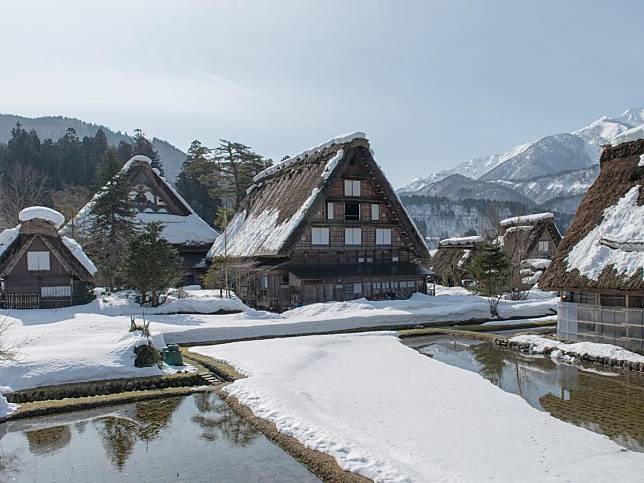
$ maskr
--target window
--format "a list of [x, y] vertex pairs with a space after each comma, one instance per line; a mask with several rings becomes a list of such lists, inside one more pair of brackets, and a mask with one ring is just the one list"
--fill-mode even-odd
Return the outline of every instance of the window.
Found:
[[392, 256], [392, 262], [397, 262], [399, 261], [399, 257], [397, 256]]
[[380, 205], [378, 204], [371, 204], [371, 220], [374, 221], [379, 221], [380, 219]]
[[625, 296], [621, 295], [616, 295], [600, 294], [600, 306], [608, 306], [625, 307]]
[[27, 262], [29, 271], [50, 271], [50, 256], [48, 251], [27, 251]]
[[334, 203], [332, 202], [327, 202], [326, 205], [326, 219], [329, 220], [333, 220], [334, 218]]
[[56, 298], [71, 297], [71, 286], [55, 286], [53, 287], [41, 287], [41, 296], [44, 298]]
[[345, 205], [345, 221], [360, 221], [360, 204], [356, 202], [346, 202]]
[[345, 228], [345, 245], [361, 245], [361, 228]]
[[361, 184], [360, 180], [350, 180], [344, 179], [344, 188], [345, 196], [350, 196], [359, 197], [361, 192]]
[[329, 245], [329, 227], [312, 227], [312, 245]]
[[385, 229], [376, 229], [376, 244], [379, 245], [391, 245], [391, 230], [392, 229], [389, 228]]
[[268, 276], [262, 276], [261, 279], [261, 289], [268, 289]]
[[356, 294], [362, 294], [362, 283], [353, 283], [353, 293]]
[[363, 257], [358, 257], [358, 263], [363, 263], [365, 262], [365, 258]]
[[538, 251], [541, 253], [547, 253], [549, 250], [549, 241], [545, 240], [546, 241], [539, 241], [538, 246]]

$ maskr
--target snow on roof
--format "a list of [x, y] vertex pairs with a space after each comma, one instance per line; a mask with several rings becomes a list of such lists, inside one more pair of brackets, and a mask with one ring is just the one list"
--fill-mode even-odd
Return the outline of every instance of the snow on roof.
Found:
[[510, 227], [506, 230], [504, 235], [505, 235], [521, 231], [527, 231], [527, 232], [531, 231], [536, 227], [529, 225], [520, 225], [516, 226], [512, 226]]
[[[160, 175], [158, 170], [152, 169], [161, 181], [183, 206], [191, 213], [187, 216], [157, 212], [140, 212], [135, 215], [135, 221], [145, 224], [152, 222], [158, 222], [163, 224], [162, 237], [172, 244], [193, 246], [192, 245], [212, 244], [219, 234], [216, 230], [206, 223], [192, 208], [187, 202], [165, 178]], [[87, 229], [91, 226], [92, 210], [94, 204], [103, 194], [106, 190], [102, 189], [81, 209], [76, 217], [77, 224]], [[151, 159], [142, 155], [135, 155], [123, 167], [119, 173], [126, 173], [139, 162], [145, 163], [151, 166]], [[111, 180], [104, 187], [109, 187]]]
[[66, 236], [62, 236], [61, 239], [64, 244], [78, 261], [87, 271], [92, 277], [98, 271], [94, 264], [91, 260], [85, 253], [80, 245], [74, 240]]
[[352, 133], [339, 136], [313, 147], [309, 148], [294, 156], [286, 159], [267, 168], [256, 175], [253, 179], [254, 182], [257, 182], [264, 178], [274, 174], [282, 170], [295, 164], [310, 155], [312, 155], [330, 146], [337, 144], [342, 144], [350, 142], [355, 139], [366, 139], [366, 133], [357, 131]]
[[[622, 249], [627, 247], [619, 248], [620, 243], [637, 243], [644, 240], [644, 205], [638, 206], [641, 186], [637, 185], [629, 190], [616, 204], [605, 209], [602, 221], [572, 248], [565, 260], [567, 267], [567, 272], [577, 269], [581, 275], [593, 280], [598, 280], [605, 267], [612, 265], [617, 274], [629, 277], [633, 275], [644, 266], [644, 251]], [[616, 245], [610, 247], [607, 240]]]
[[440, 241], [439, 244], [441, 246], [454, 246], [469, 245], [483, 242], [483, 237], [476, 235], [474, 236], [462, 237], [448, 238]]
[[0, 234], [0, 258], [4, 254], [7, 249], [13, 244], [20, 234], [20, 225], [13, 228], [3, 230]]
[[545, 259], [538, 258], [534, 259], [526, 259], [521, 261], [521, 265], [529, 266], [533, 269], [538, 270], [544, 270], [550, 265], [551, 261], [550, 259]]
[[500, 221], [500, 225], [505, 227], [511, 225], [527, 223], [534, 223], [551, 219], [554, 219], [554, 214], [550, 212], [544, 212], [546, 213], [541, 213], [526, 215], [515, 217], [505, 219]]
[[639, 167], [644, 167], [644, 154], [642, 154], [639, 159], [638, 166]]
[[295, 214], [281, 223], [278, 223], [279, 210], [272, 208], [268, 208], [256, 215], [252, 213], [248, 218], [245, 210], [238, 213], [227, 227], [226, 236], [219, 236], [208, 252], [207, 258], [225, 255], [242, 257], [251, 254], [272, 254], [279, 251], [293, 231], [300, 223], [315, 200], [320, 189], [316, 187]]
[[18, 217], [21, 222], [25, 222], [34, 219], [41, 219], [53, 223], [58, 230], [65, 222], [65, 217], [59, 212], [50, 208], [42, 206], [34, 206], [21, 210]]

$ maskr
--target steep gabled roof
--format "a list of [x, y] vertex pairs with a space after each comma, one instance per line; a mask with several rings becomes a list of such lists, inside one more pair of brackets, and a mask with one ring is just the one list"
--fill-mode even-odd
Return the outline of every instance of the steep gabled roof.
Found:
[[644, 243], [644, 166], [639, 166], [641, 157], [644, 153], [644, 139], [606, 148], [603, 152], [600, 161], [600, 174], [582, 201], [576, 215], [558, 248], [555, 258], [540, 281], [540, 287], [548, 289], [580, 289], [610, 291], [625, 291], [644, 292], [644, 252], [639, 249]]
[[503, 220], [499, 223], [502, 233], [503, 244], [507, 251], [517, 244], [523, 245], [520, 253], [526, 254], [532, 250], [540, 239], [544, 231], [548, 231], [555, 244], [559, 243], [562, 237], [555, 223], [554, 216], [551, 212], [525, 215], [511, 218]]
[[[151, 160], [145, 156], [138, 155], [131, 158], [122, 168], [119, 175], [127, 174], [129, 181], [134, 184], [141, 180], [152, 186], [156, 193], [165, 203], [167, 207], [166, 212], [146, 210], [137, 213], [134, 218], [136, 222], [142, 225], [152, 222], [158, 222], [164, 225], [162, 235], [170, 244], [189, 246], [209, 245], [215, 240], [219, 233], [198, 216], [181, 195], [160, 175], [159, 171], [151, 166]], [[74, 219], [73, 229], [76, 233], [72, 234], [72, 224], [68, 223], [61, 231], [67, 235], [82, 236], [88, 232], [92, 223], [92, 210], [95, 200], [102, 196], [102, 191], [94, 196], [79, 212]]]
[[394, 221], [399, 219], [406, 241], [420, 258], [427, 256], [428, 252], [424, 241], [374, 159], [365, 135], [359, 132], [336, 138], [301, 153], [269, 168], [256, 176], [238, 212], [230, 223], [225, 233], [218, 237], [208, 254], [208, 258], [223, 255], [226, 243], [228, 256], [241, 257], [284, 256], [289, 254], [305, 225], [305, 221], [314, 214], [327, 191], [337, 177], [341, 176], [349, 162], [355, 158], [364, 161], [372, 174], [372, 181], [380, 187], [390, 204]]

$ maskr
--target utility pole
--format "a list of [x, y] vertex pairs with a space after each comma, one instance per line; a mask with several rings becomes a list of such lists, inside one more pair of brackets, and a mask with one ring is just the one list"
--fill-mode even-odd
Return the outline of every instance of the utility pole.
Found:
[[227, 245], [227, 218], [228, 200], [227, 196], [224, 200], [224, 266], [225, 282], [226, 298], [230, 298], [229, 290], [228, 271]]

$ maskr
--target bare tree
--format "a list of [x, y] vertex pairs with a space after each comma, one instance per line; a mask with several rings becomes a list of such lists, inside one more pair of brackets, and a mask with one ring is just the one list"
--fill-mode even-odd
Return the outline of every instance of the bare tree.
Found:
[[65, 185], [62, 190], [55, 191], [51, 193], [51, 197], [54, 208], [65, 216], [65, 219], [69, 221], [71, 228], [71, 236], [75, 238], [76, 236], [74, 224], [74, 218], [76, 215], [85, 205], [91, 199], [91, 193], [86, 187], [77, 185]]
[[13, 164], [4, 173], [2, 181], [0, 185], [0, 222], [5, 226], [15, 226], [18, 222], [18, 214], [21, 210], [30, 206], [42, 204], [45, 202], [48, 192], [48, 177], [28, 164]]
[[16, 354], [16, 346], [9, 344], [6, 339], [6, 333], [10, 326], [11, 325], [8, 321], [6, 315], [5, 318], [0, 321], [0, 361], [7, 360], [11, 360], [15, 358]]

